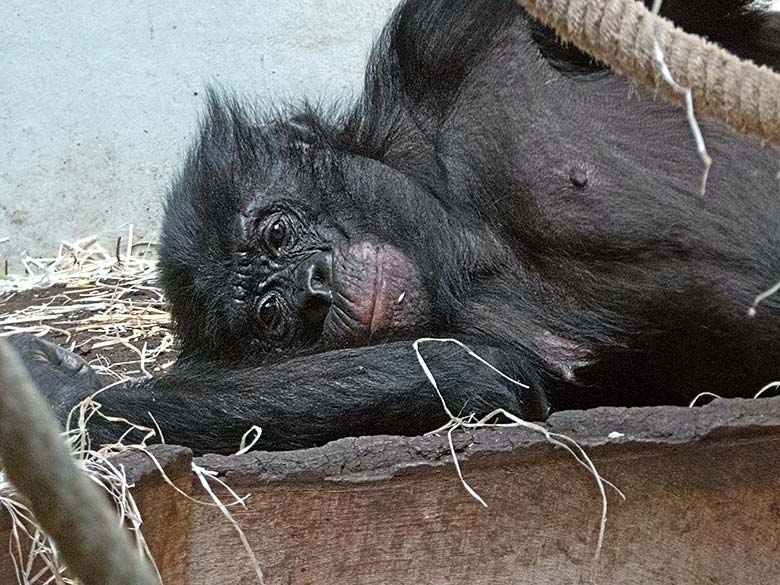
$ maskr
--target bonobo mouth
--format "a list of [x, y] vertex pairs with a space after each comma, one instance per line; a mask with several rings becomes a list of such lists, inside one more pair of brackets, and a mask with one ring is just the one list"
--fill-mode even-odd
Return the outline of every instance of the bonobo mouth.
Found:
[[392, 245], [367, 242], [358, 242], [341, 251], [334, 254], [333, 271], [333, 303], [324, 324], [324, 337], [330, 344], [363, 343], [388, 337], [421, 324], [428, 315], [430, 304], [416, 267], [405, 254]]

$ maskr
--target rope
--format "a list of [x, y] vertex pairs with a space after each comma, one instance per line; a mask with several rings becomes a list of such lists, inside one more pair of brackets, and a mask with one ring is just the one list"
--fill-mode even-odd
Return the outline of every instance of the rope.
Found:
[[681, 104], [685, 97], [663, 80], [653, 54], [656, 41], [673, 78], [679, 85], [691, 88], [697, 116], [719, 120], [738, 132], [780, 144], [780, 75], [765, 67], [741, 59], [698, 36], [684, 32], [667, 19], [653, 15], [643, 4], [634, 0], [516, 0], [528, 13], [556, 31], [565, 42], [570, 42], [636, 83], [659, 93], [672, 103]]

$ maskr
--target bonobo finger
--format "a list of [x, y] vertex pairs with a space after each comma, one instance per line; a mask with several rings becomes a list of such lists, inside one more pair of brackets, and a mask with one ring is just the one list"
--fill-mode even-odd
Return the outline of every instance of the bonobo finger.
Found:
[[28, 333], [21, 333], [19, 334], [11, 335], [8, 339], [11, 345], [28, 365], [31, 361], [48, 363], [54, 365], [59, 364], [60, 360], [57, 353], [58, 345]]
[[83, 358], [47, 340], [28, 334], [17, 334], [9, 337], [9, 341], [20, 356], [34, 382], [50, 404], [62, 422], [67, 415], [70, 408], [104, 385], [96, 373]]
[[76, 373], [89, 369], [89, 365], [83, 358], [48, 340], [26, 333], [9, 336], [10, 343], [22, 357], [26, 363], [35, 362], [42, 362]]
[[41, 342], [41, 339], [29, 333], [19, 333], [9, 336], [7, 339], [10, 344], [21, 357], [27, 362], [33, 359], [41, 361], [51, 361]]

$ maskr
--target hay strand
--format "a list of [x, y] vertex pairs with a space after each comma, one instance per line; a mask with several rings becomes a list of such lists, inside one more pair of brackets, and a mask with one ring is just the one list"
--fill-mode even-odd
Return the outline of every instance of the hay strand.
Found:
[[[419, 364], [441, 401], [450, 421], [432, 433], [447, 431], [449, 445], [454, 467], [462, 484], [469, 494], [486, 508], [488, 503], [466, 482], [463, 476], [451, 435], [458, 427], [465, 430], [485, 427], [524, 428], [543, 435], [550, 444], [563, 448], [594, 477], [601, 497], [602, 506], [596, 550], [594, 554], [594, 568], [598, 561], [605, 537], [608, 505], [605, 486], [615, 489], [621, 498], [625, 499], [624, 494], [613, 484], [601, 477], [592, 461], [585, 451], [576, 441], [565, 435], [551, 432], [541, 425], [524, 420], [502, 408], [496, 409], [479, 420], [472, 414], [465, 416], [455, 416], [449, 408], [436, 380], [421, 353], [419, 347], [421, 343], [449, 343], [457, 345], [469, 355], [511, 383], [523, 389], [529, 389], [527, 385], [505, 374], [484, 359], [459, 340], [452, 338], [420, 338], [412, 343]], [[502, 415], [512, 422], [506, 423], [490, 422]]]

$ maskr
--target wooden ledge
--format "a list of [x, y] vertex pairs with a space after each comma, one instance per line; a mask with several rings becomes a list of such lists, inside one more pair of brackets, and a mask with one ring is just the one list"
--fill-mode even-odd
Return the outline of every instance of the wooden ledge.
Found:
[[[641, 447], [683, 445], [730, 437], [743, 441], [780, 434], [780, 397], [755, 400], [718, 400], [701, 407], [598, 408], [586, 411], [567, 411], [552, 415], [546, 425], [550, 431], [570, 436], [590, 452], [602, 454], [636, 452]], [[230, 483], [246, 484], [274, 481], [343, 481], [364, 482], [388, 479], [414, 470], [421, 471], [451, 465], [449, 444], [444, 436], [409, 437], [390, 436], [343, 438], [318, 448], [279, 452], [252, 452], [242, 455], [225, 456], [211, 454], [196, 458], [198, 464], [218, 473]], [[472, 431], [456, 431], [452, 438], [460, 461], [476, 464], [484, 457], [493, 458], [498, 455], [510, 455], [512, 460], [520, 462], [559, 456], [568, 457], [562, 450], [553, 449], [541, 434], [518, 428], [485, 428]]]
[[[241, 494], [251, 494], [246, 509], [232, 508], [266, 574], [266, 584], [307, 584], [464, 583], [485, 585], [586, 582], [592, 577], [601, 503], [593, 478], [564, 451], [549, 445], [541, 435], [520, 429], [487, 429], [453, 434], [465, 478], [489, 505], [484, 509], [463, 488], [452, 465], [446, 437], [367, 437], [343, 439], [318, 448], [286, 452], [255, 452], [239, 456], [206, 455], [193, 461], [218, 475]], [[631, 409], [609, 408], [555, 414], [548, 423], [550, 430], [570, 436], [587, 449], [600, 473], [626, 493], [624, 502], [611, 491], [606, 538], [596, 572], [597, 582], [631, 585], [643, 583], [728, 583], [775, 584], [780, 573], [780, 397], [755, 400], [721, 400], [699, 408], [660, 407]], [[116, 459], [126, 470], [144, 518], [144, 532], [167, 584], [254, 583], [254, 572], [233, 528], [214, 506], [192, 504], [165, 483], [146, 454], [126, 453]], [[209, 499], [191, 473], [189, 450], [157, 445], [152, 450], [178, 488], [204, 501]], [[0, 522], [0, 583], [15, 583], [7, 547], [8, 527]]]

